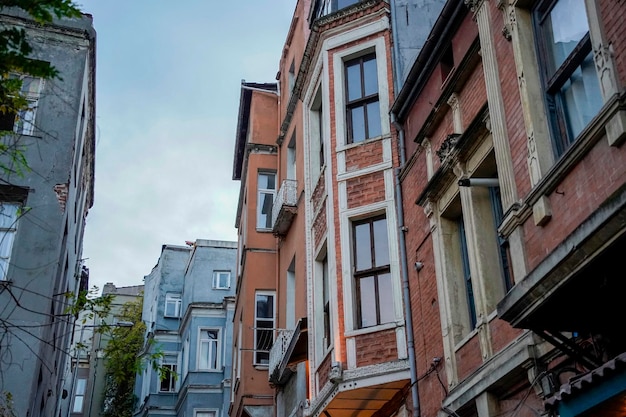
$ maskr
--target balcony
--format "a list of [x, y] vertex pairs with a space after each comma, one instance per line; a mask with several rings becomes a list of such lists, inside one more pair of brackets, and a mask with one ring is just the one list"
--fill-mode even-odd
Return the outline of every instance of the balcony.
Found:
[[272, 209], [272, 230], [275, 236], [280, 236], [285, 235], [289, 228], [297, 212], [297, 202], [298, 198], [297, 193], [297, 181], [295, 180], [287, 179], [283, 181], [274, 201]]
[[280, 385], [284, 384], [292, 373], [290, 366], [303, 361], [307, 359], [308, 351], [307, 347], [308, 343], [307, 332], [307, 319], [306, 317], [299, 320], [294, 329], [286, 330], [279, 330], [277, 337], [270, 351], [269, 358], [269, 383], [276, 385]]

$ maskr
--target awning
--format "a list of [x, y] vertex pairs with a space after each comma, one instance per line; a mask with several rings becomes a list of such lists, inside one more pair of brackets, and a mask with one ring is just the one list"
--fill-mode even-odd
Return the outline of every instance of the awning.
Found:
[[620, 417], [626, 415], [626, 352], [587, 373], [573, 378], [567, 383], [562, 385], [554, 395], [546, 400], [546, 408], [558, 411], [559, 417], [574, 417], [586, 412], [585, 416]]

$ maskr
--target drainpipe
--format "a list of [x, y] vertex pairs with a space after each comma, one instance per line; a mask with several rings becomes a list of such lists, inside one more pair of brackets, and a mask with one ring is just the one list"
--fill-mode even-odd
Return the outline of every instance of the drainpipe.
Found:
[[413, 406], [413, 417], [420, 417], [420, 408], [418, 388], [417, 367], [416, 362], [411, 303], [408, 276], [407, 256], [405, 234], [408, 230], [404, 224], [403, 204], [401, 184], [399, 176], [401, 168], [405, 164], [404, 135], [404, 131], [400, 125], [396, 122], [394, 113], [391, 113], [392, 122], [398, 130], [398, 138], [400, 150], [400, 167], [395, 169], [396, 206], [399, 228], [399, 242], [401, 262], [402, 283], [407, 339], [407, 343], [411, 383], [411, 390]]

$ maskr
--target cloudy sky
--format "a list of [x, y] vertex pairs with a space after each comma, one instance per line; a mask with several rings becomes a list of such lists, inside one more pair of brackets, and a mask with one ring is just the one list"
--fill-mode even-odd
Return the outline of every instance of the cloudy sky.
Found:
[[236, 240], [235, 217], [240, 182], [232, 181], [232, 163], [241, 79], [251, 82], [274, 82], [296, 0], [240, 0], [235, 2], [211, 0], [76, 0], [82, 11], [92, 15], [97, 34], [96, 169], [94, 205], [87, 217], [83, 256], [90, 271], [90, 285], [101, 287], [110, 281], [118, 286], [139, 285], [157, 263], [163, 243], [181, 245], [197, 239]]

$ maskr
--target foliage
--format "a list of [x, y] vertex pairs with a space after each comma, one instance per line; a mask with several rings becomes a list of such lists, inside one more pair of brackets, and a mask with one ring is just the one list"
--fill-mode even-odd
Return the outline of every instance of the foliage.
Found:
[[[22, 80], [13, 74], [24, 74], [45, 79], [60, 78], [58, 70], [49, 63], [31, 58], [32, 48], [25, 30], [18, 27], [6, 24], [0, 24], [0, 119], [17, 118], [21, 112], [28, 110], [29, 104], [22, 92]], [[29, 14], [38, 24], [43, 25], [51, 23], [54, 18], [71, 18], [80, 17], [81, 13], [77, 5], [71, 0], [1, 0], [0, 5], [0, 12], [7, 8], [15, 8], [20, 9]], [[0, 169], [6, 174], [14, 172], [21, 176], [29, 168], [24, 155], [24, 149], [14, 144], [1, 143], [0, 148], [0, 155], [6, 157], [9, 162], [0, 162]], [[0, 130], [0, 139], [13, 132]]]
[[137, 374], [141, 372], [147, 364], [151, 364], [154, 369], [160, 370], [159, 362], [163, 355], [160, 351], [153, 353], [143, 353], [150, 351], [151, 342], [144, 346], [144, 338], [146, 327], [142, 320], [142, 314], [143, 298], [134, 301], [130, 301], [123, 305], [121, 313], [117, 320], [135, 323], [132, 327], [116, 327], [111, 329], [110, 338], [104, 350], [106, 359], [105, 366], [106, 370], [105, 399], [103, 417], [131, 417], [137, 398], [134, 394], [134, 387]]
[[17, 417], [14, 410], [13, 405], [13, 395], [9, 392], [2, 392], [0, 395], [0, 417]]

